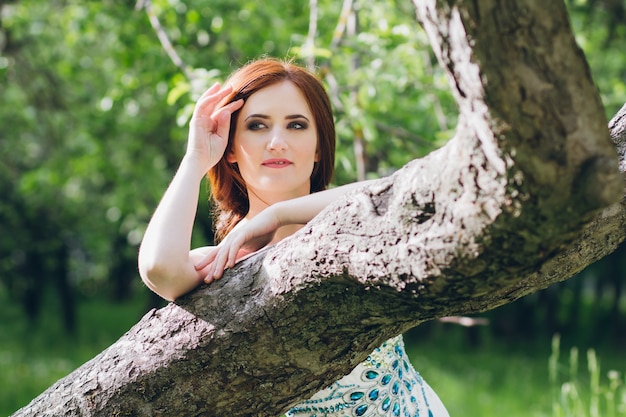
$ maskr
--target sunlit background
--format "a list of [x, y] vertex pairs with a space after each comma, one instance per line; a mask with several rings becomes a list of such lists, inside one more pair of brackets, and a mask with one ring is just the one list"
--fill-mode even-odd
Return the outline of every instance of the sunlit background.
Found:
[[[0, 2], [0, 415], [9, 415], [116, 340], [149, 309], [164, 304], [143, 287], [136, 271], [137, 248], [148, 220], [183, 154], [192, 102], [204, 88], [249, 60], [264, 55], [291, 57], [315, 69], [328, 87], [336, 112], [339, 140], [335, 184], [382, 176], [442, 145], [453, 133], [457, 115], [455, 105], [409, 1], [355, 0], [344, 16], [341, 1], [176, 0], [126, 1], [17, 0]], [[626, 358], [626, 265], [622, 249], [568, 281], [484, 315], [489, 324], [471, 327], [439, 322], [423, 325], [407, 334], [408, 351], [415, 366], [438, 393], [453, 416], [594, 416], [594, 401], [598, 401], [599, 415], [626, 416]], [[626, 5], [622, 0], [578, 1], [568, 2], [576, 38], [586, 53], [609, 118], [626, 102]], [[209, 244], [213, 236], [205, 197], [201, 199], [193, 245]]]

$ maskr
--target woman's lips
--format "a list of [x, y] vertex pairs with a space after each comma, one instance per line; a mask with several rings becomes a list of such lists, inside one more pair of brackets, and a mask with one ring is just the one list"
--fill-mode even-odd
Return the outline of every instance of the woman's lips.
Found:
[[286, 159], [269, 159], [262, 162], [262, 165], [271, 168], [284, 168], [292, 164], [292, 162]]

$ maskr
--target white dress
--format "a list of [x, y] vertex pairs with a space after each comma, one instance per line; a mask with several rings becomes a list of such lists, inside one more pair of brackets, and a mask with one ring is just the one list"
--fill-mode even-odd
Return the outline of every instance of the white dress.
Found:
[[317, 393], [310, 399], [297, 404], [286, 413], [287, 417], [375, 417], [382, 416], [415, 417], [450, 417], [437, 395], [413, 367], [406, 356], [402, 335], [388, 340], [350, 373], [323, 390]]

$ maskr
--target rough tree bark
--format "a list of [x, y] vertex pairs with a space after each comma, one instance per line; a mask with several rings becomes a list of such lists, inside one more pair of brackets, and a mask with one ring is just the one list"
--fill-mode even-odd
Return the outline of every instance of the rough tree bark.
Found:
[[[583, 54], [575, 44], [563, 1], [528, 0], [522, 1], [483, 0], [479, 2], [415, 0], [419, 20], [427, 32], [439, 60], [448, 73], [461, 112], [456, 136], [443, 148], [331, 206], [297, 234], [241, 263], [217, 283], [201, 288], [163, 309], [150, 312], [115, 344], [43, 393], [13, 416], [277, 416], [296, 400], [307, 396], [349, 371], [383, 341], [427, 320], [448, 315], [474, 313], [502, 305], [568, 277], [615, 249], [624, 238], [623, 180], [602, 107]], [[624, 149], [625, 108], [611, 123], [620, 150]]]

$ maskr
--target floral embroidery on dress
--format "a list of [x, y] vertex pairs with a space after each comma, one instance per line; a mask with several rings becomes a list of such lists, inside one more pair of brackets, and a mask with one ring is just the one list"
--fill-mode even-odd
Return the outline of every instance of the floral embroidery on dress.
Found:
[[[366, 417], [387, 416], [410, 417], [447, 417], [448, 415], [436, 395], [410, 363], [405, 353], [402, 335], [387, 341], [373, 352], [364, 362], [360, 364], [349, 374], [334, 383], [329, 387], [317, 393], [310, 399], [302, 402], [291, 408], [286, 415], [290, 417]], [[437, 406], [431, 410], [431, 402], [436, 402]]]

